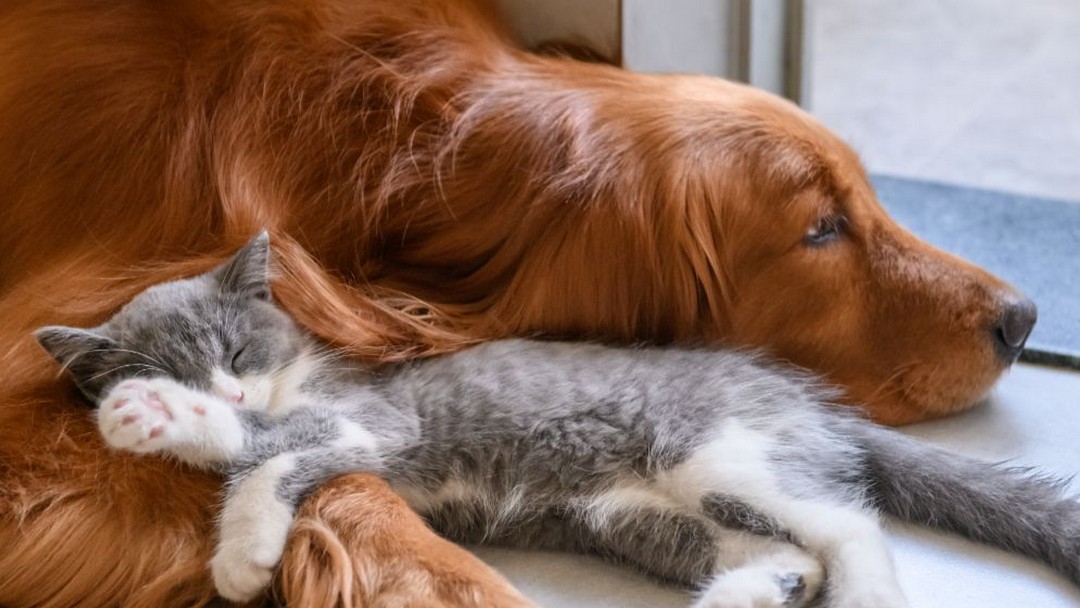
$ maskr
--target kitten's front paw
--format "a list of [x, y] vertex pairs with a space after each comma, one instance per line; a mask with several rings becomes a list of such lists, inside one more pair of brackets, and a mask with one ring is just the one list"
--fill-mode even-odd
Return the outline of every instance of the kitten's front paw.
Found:
[[139, 452], [153, 452], [168, 444], [172, 433], [167, 433], [176, 423], [175, 407], [164, 399], [160, 391], [155, 391], [149, 380], [130, 380], [122, 383], [109, 392], [101, 404], [98, 413], [99, 428], [107, 444], [115, 448]]
[[142, 453], [171, 451], [185, 460], [197, 463], [223, 457], [242, 446], [243, 436], [235, 415], [227, 404], [219, 403], [211, 396], [195, 391], [166, 378], [127, 380], [112, 389], [101, 402], [98, 412], [99, 429], [106, 443], [115, 448]]
[[218, 548], [210, 563], [215, 585], [220, 595], [234, 601], [248, 601], [256, 597], [269, 585], [276, 567], [282, 556], [293, 519], [293, 507], [276, 496], [282, 478], [296, 468], [293, 455], [285, 454], [270, 458], [232, 488], [222, 510], [220, 519]]
[[268, 565], [251, 561], [245, 553], [240, 553], [220, 550], [211, 561], [211, 572], [217, 592], [224, 598], [234, 602], [248, 602], [255, 598], [268, 587], [273, 577], [276, 560], [272, 564]]

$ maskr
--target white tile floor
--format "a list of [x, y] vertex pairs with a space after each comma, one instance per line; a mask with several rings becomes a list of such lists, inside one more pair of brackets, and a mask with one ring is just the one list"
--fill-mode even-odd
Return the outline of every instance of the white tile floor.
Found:
[[[996, 461], [1012, 459], [1019, 464], [1034, 465], [1063, 476], [1080, 471], [1080, 374], [1020, 364], [1004, 379], [986, 405], [961, 417], [910, 427], [904, 431], [965, 454]], [[1080, 591], [1048, 569], [1031, 561], [940, 534], [893, 524], [890, 533], [900, 579], [914, 608], [1029, 608], [1075, 608], [1080, 606]], [[671, 608], [689, 605], [690, 599], [686, 593], [660, 586], [640, 576], [589, 557], [532, 553], [482, 547], [477, 553], [509, 577], [524, 593], [549, 608]], [[1080, 483], [1074, 481], [1073, 489], [1080, 492]]]
[[1080, 201], [1080, 2], [1070, 0], [814, 0], [811, 26], [811, 88], [808, 108], [857, 148], [871, 171], [1068, 200]]

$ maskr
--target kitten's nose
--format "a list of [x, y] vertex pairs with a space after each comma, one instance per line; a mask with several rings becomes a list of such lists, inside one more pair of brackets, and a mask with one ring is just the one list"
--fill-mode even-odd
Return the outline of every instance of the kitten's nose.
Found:
[[243, 402], [245, 394], [239, 382], [234, 378], [222, 372], [215, 372], [212, 382], [212, 393], [216, 396], [228, 402], [236, 404]]
[[231, 403], [241, 403], [243, 400], [245, 395], [243, 390], [235, 387], [224, 387], [215, 383], [212, 393], [219, 398]]

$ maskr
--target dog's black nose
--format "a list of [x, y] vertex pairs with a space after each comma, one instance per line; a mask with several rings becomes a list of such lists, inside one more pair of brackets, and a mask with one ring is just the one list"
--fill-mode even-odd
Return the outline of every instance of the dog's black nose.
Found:
[[998, 324], [994, 329], [995, 336], [998, 342], [998, 350], [1007, 363], [1014, 363], [1019, 356], [1037, 320], [1037, 308], [1034, 302], [1027, 298], [1021, 297], [1010, 297], [1005, 305]]

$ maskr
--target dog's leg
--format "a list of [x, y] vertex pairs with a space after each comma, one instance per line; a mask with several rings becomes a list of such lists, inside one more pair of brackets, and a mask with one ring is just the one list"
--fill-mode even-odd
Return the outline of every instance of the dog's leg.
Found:
[[378, 477], [365, 474], [353, 474], [337, 478], [325, 484], [300, 506], [285, 550], [277, 579], [279, 599], [286, 605], [350, 605], [377, 608], [385, 606], [414, 606], [522, 608], [535, 606], [511, 586], [505, 578], [465, 550], [435, 534], [419, 516]]

